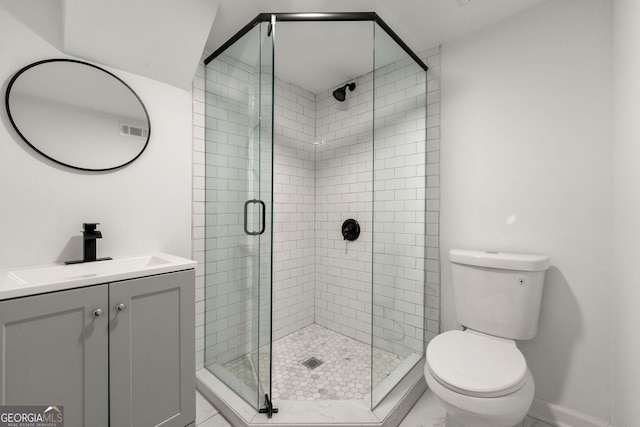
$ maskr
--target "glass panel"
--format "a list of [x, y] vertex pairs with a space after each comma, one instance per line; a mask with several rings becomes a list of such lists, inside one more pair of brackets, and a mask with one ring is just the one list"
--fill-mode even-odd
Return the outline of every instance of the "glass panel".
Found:
[[207, 65], [205, 98], [206, 182], [205, 224], [206, 228], [205, 267], [205, 366], [222, 381], [258, 410], [264, 403], [264, 394], [270, 393], [270, 344], [271, 212], [272, 112], [273, 76], [272, 38], [267, 37], [267, 23], [255, 27], [220, 56]]
[[384, 397], [424, 355], [425, 236], [426, 230], [425, 200], [426, 190], [426, 72], [376, 23], [374, 46], [374, 168], [373, 261], [373, 304], [372, 407], [376, 406]]

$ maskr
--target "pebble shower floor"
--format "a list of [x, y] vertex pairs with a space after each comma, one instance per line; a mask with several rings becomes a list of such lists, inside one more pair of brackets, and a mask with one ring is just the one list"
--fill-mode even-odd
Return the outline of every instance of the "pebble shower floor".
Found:
[[[272, 400], [361, 400], [386, 378], [402, 361], [401, 357], [374, 347], [373, 385], [371, 379], [371, 346], [318, 325], [314, 324], [273, 342], [273, 361]], [[234, 374], [247, 385], [255, 389], [255, 370], [247, 355], [225, 364], [225, 368]], [[312, 357], [324, 362], [314, 369], [310, 369], [301, 363]]]

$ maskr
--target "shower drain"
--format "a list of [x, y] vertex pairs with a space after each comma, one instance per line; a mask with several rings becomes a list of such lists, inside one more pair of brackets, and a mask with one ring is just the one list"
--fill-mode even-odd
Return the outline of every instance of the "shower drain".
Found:
[[314, 369], [324, 363], [323, 361], [318, 359], [314, 357], [311, 357], [300, 364], [310, 369]]

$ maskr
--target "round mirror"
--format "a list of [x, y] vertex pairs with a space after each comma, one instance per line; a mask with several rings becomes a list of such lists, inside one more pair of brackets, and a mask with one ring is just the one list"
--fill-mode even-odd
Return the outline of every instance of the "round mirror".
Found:
[[107, 171], [127, 165], [140, 156], [148, 144], [150, 133], [150, 123], [147, 111], [138, 95], [123, 81], [111, 73], [97, 66], [80, 61], [67, 59], [52, 59], [33, 63], [18, 71], [8, 84], [5, 101], [8, 115], [13, 126], [22, 139], [36, 151], [55, 162], [73, 168], [92, 171]]

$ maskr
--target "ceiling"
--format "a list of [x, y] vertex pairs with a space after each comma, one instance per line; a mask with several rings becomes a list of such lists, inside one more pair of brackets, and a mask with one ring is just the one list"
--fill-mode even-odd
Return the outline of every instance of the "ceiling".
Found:
[[[217, 14], [204, 50], [209, 53], [218, 48], [261, 12], [376, 12], [413, 51], [419, 53], [497, 22], [548, 0], [312, 0], [217, 0], [219, 5]], [[282, 22], [276, 25], [276, 77], [316, 93], [335, 88], [356, 77], [371, 71], [373, 43], [372, 24], [360, 22], [302, 23]]]
[[[549, 0], [175, 0], [169, 1], [139, 0], [0, 0], [0, 6], [52, 45], [66, 54], [149, 77], [188, 90], [203, 52], [211, 53], [262, 12], [376, 12], [413, 51], [419, 53], [482, 28]], [[315, 93], [334, 88], [372, 70], [372, 45], [371, 27], [360, 23], [295, 23], [283, 22], [276, 26], [276, 76]]]
[[211, 23], [215, 21], [217, 3], [213, 0], [191, 0], [169, 1], [145, 0], [62, 0], [64, 48], [65, 53], [143, 75], [187, 89], [191, 87], [197, 65], [202, 53], [204, 39], [211, 28]]
[[[190, 89], [209, 33], [214, 22], [218, 5], [216, 0], [182, 0], [178, 1], [136, 0], [0, 0], [0, 9], [7, 12], [63, 54], [144, 76], [184, 89]], [[22, 48], [16, 42], [16, 49]], [[44, 59], [36, 55], [35, 59]]]

